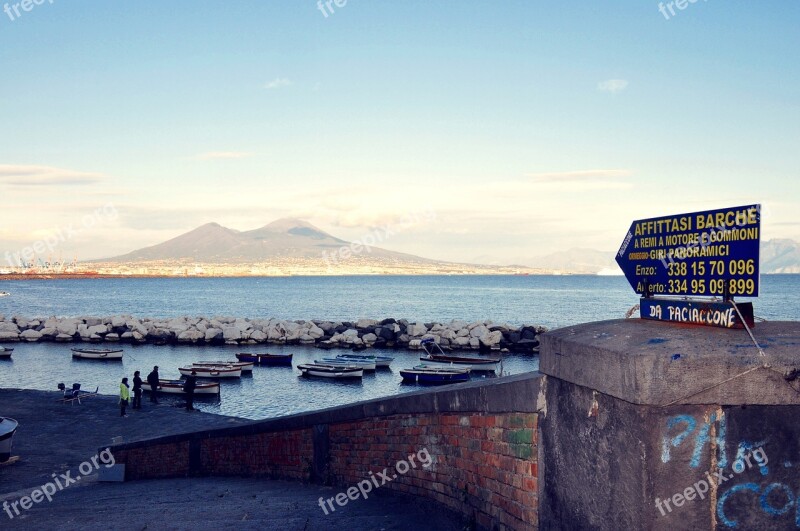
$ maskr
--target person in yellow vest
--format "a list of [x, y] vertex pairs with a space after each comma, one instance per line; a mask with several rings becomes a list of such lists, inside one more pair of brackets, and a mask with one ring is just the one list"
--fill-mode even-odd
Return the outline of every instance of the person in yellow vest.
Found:
[[128, 378], [126, 377], [122, 379], [120, 387], [120, 399], [121, 417], [129, 417], [126, 413], [126, 409], [130, 398], [130, 392], [128, 382]]

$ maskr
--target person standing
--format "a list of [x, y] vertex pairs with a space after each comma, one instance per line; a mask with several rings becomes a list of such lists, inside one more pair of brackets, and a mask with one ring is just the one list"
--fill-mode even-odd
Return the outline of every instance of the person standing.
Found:
[[147, 377], [147, 381], [150, 386], [151, 391], [150, 394], [150, 402], [158, 404], [157, 394], [157, 390], [159, 386], [159, 379], [158, 366], [154, 366], [153, 370]]
[[187, 376], [186, 380], [183, 387], [183, 390], [186, 394], [186, 401], [187, 399], [186, 408], [187, 411], [194, 411], [193, 404], [194, 393], [196, 386], [196, 371], [193, 370], [189, 376]]
[[140, 377], [140, 371], [135, 371], [133, 379], [133, 390], [134, 396], [133, 400], [132, 409], [141, 409], [142, 387], [143, 380]]
[[121, 417], [129, 417], [126, 413], [126, 409], [130, 398], [130, 394], [128, 382], [128, 377], [122, 379], [120, 386], [120, 407]]

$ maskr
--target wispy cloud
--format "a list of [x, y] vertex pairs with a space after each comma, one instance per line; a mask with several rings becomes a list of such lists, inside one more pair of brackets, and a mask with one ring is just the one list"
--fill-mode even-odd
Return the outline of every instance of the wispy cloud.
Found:
[[231, 159], [239, 159], [248, 157], [253, 155], [247, 152], [223, 151], [218, 151], [216, 152], [208, 152], [197, 155], [196, 158], [200, 160], [208, 160]]
[[95, 184], [103, 180], [103, 176], [99, 174], [54, 167], [31, 165], [0, 165], [0, 183], [18, 186], [66, 186]]
[[582, 182], [602, 180], [615, 180], [625, 178], [632, 175], [631, 170], [619, 169], [596, 169], [594, 170], [584, 170], [560, 172], [541, 173], [527, 175], [535, 182], [542, 183], [565, 182]]
[[292, 84], [291, 79], [278, 77], [273, 80], [265, 84], [264, 88], [269, 89], [277, 89], [289, 86]]
[[598, 83], [598, 90], [615, 94], [624, 90], [628, 87], [629, 83], [628, 80], [620, 79], [609, 79]]

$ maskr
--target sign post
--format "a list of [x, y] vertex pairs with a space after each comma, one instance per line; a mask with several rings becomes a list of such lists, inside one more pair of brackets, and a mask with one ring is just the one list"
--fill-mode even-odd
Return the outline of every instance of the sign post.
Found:
[[[752, 303], [733, 303], [733, 297], [757, 297], [759, 292], [759, 265], [761, 206], [757, 204], [633, 221], [615, 259], [635, 292], [642, 295], [640, 313], [642, 318], [734, 328], [744, 328], [739, 313], [749, 326], [754, 326]], [[691, 299], [703, 296], [707, 299]]]

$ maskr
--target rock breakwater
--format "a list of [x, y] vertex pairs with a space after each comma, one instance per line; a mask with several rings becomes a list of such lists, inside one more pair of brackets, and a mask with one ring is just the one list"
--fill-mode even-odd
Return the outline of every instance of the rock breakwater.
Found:
[[139, 318], [127, 315], [109, 317], [43, 318], [9, 317], [0, 315], [0, 342], [60, 342], [216, 345], [297, 344], [316, 346], [322, 348], [385, 348], [418, 349], [423, 339], [432, 339], [444, 350], [472, 350], [535, 353], [538, 349], [538, 334], [544, 331], [543, 327], [530, 325], [516, 326], [488, 321], [482, 322], [451, 321], [447, 323], [430, 322], [426, 323], [391, 318], [382, 320], [363, 319], [351, 322], [345, 321], [258, 319], [227, 317], [181, 317], [169, 319]]

